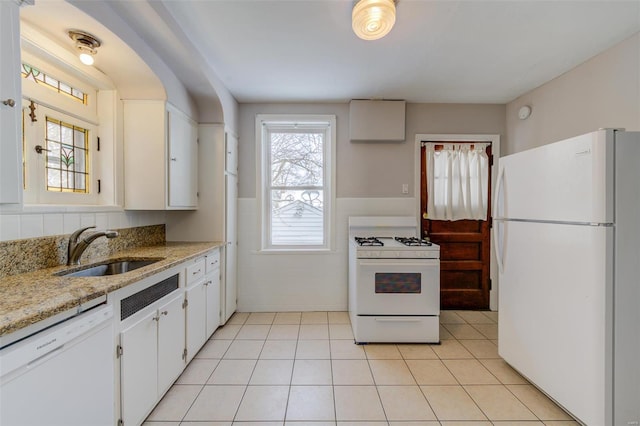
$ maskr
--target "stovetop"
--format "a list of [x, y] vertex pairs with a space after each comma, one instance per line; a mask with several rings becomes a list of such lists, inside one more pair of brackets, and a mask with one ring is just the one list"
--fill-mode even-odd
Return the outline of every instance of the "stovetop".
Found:
[[416, 259], [421, 258], [438, 259], [440, 247], [436, 244], [412, 237], [411, 243], [416, 245], [407, 245], [393, 237], [354, 237], [351, 243], [355, 250], [358, 258], [397, 258]]
[[392, 247], [390, 248], [407, 247], [416, 248], [429, 247], [433, 245], [429, 239], [430, 238], [404, 237], [360, 237], [356, 236], [354, 239], [356, 244], [360, 247]]

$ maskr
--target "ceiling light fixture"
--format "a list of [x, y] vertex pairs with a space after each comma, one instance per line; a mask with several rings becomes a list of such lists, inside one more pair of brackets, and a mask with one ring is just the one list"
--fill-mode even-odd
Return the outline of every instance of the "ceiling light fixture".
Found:
[[97, 48], [101, 46], [101, 41], [96, 37], [84, 31], [78, 30], [69, 30], [68, 34], [71, 39], [75, 41], [75, 47], [79, 54], [79, 58], [82, 63], [86, 65], [93, 65], [94, 61], [94, 56], [97, 52]]
[[395, 22], [396, 16], [395, 0], [359, 0], [355, 5], [352, 12], [352, 27], [355, 34], [360, 38], [366, 40], [375, 40], [383, 37], [391, 31]]

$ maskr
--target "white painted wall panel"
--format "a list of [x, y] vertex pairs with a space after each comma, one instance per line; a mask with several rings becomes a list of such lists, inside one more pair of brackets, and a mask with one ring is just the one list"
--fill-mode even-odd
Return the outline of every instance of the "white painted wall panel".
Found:
[[238, 310], [243, 312], [276, 311], [335, 310], [347, 311], [348, 255], [348, 216], [385, 215], [401, 215], [414, 216], [416, 211], [416, 200], [412, 198], [340, 198], [336, 199], [335, 250], [322, 253], [268, 253], [260, 251], [257, 204], [255, 198], [240, 198], [238, 202]]

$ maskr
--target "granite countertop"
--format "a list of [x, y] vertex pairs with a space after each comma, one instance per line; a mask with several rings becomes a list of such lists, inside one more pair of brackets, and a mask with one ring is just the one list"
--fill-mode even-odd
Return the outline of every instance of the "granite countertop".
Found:
[[124, 250], [107, 257], [92, 259], [91, 264], [113, 259], [125, 258], [164, 258], [159, 261], [147, 266], [119, 275], [92, 277], [82, 277], [54, 276], [58, 272], [71, 269], [81, 269], [83, 265], [76, 267], [63, 265], [6, 277], [0, 280], [0, 337], [9, 334], [85, 303], [191, 259], [198, 257], [215, 248], [222, 246], [222, 242], [204, 242], [200, 243], [186, 242], [169, 242], [162, 245], [135, 248]]

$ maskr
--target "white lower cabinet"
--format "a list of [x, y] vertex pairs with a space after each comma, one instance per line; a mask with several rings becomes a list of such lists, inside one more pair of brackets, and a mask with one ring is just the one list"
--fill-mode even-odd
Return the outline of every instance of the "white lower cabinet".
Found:
[[[186, 298], [187, 302], [186, 323], [186, 337], [187, 361], [191, 360], [218, 327], [220, 323], [220, 260], [219, 251], [217, 250], [206, 255], [204, 259], [200, 259], [187, 268], [187, 281]], [[204, 276], [201, 280], [199, 275], [192, 273], [202, 269]]]
[[183, 309], [184, 295], [183, 291], [178, 290], [166, 296], [136, 323], [121, 331], [120, 335], [121, 357], [121, 418], [125, 426], [141, 424], [154, 406], [183, 370], [185, 366], [184, 352], [185, 332], [185, 314]]
[[186, 334], [187, 361], [190, 361], [205, 342], [207, 338], [206, 333], [206, 325], [205, 321], [207, 304], [206, 294], [207, 290], [204, 279], [186, 289], [187, 308], [186, 315], [186, 323], [187, 327]]
[[201, 257], [188, 261], [110, 294], [121, 318], [117, 337], [120, 366], [120, 425], [133, 426], [141, 424], [204, 344], [220, 324], [220, 250], [216, 249]]

